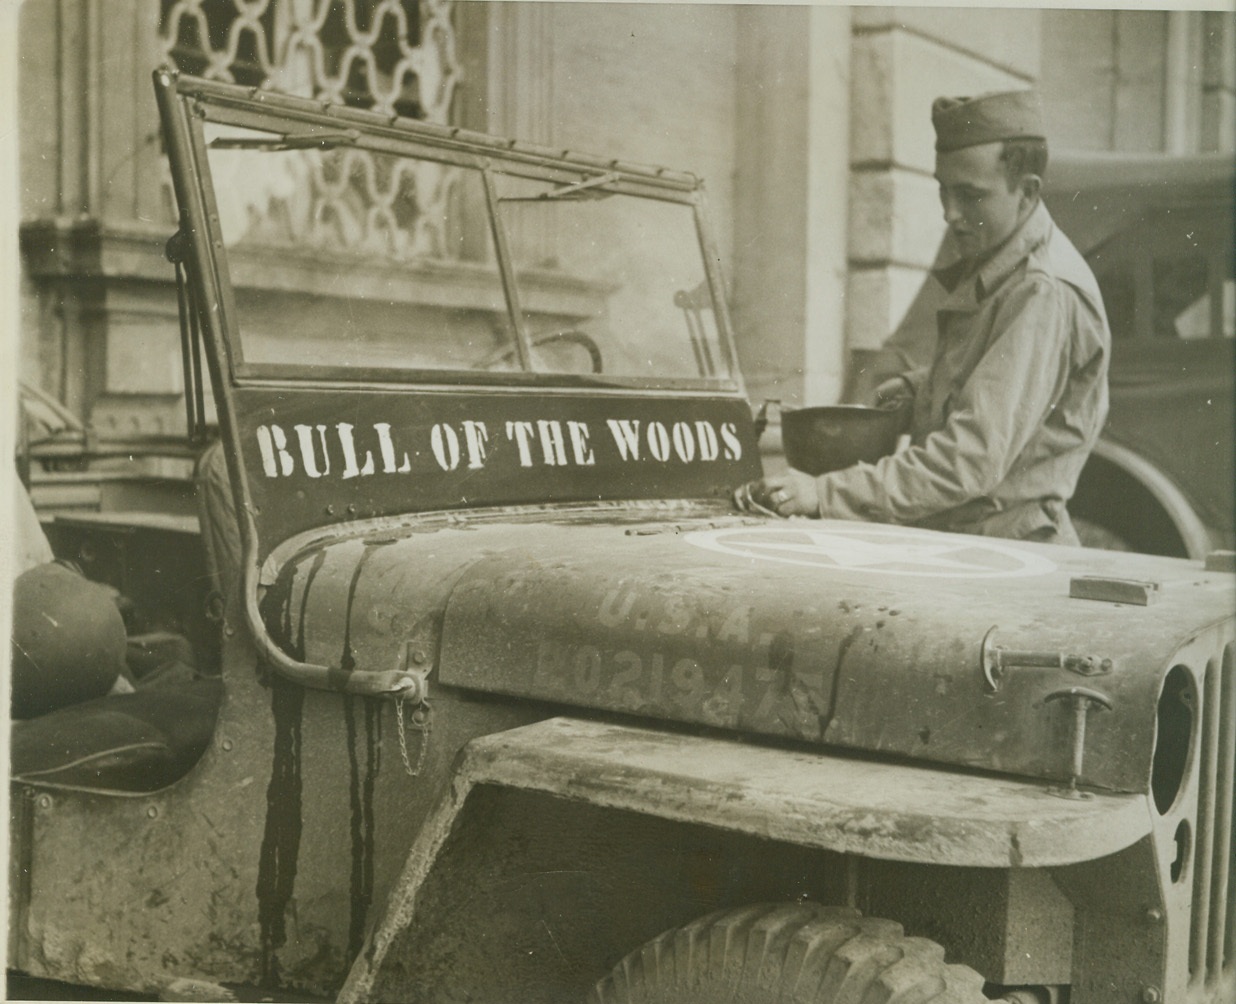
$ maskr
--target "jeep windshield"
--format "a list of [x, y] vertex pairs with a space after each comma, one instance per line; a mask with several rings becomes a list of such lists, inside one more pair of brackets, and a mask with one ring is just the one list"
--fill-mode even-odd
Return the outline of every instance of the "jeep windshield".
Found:
[[355, 127], [329, 129], [273, 117], [267, 124], [203, 102], [203, 137], [234, 300], [229, 342], [240, 373], [253, 377], [470, 383], [598, 384], [653, 389], [736, 389], [725, 325], [715, 306], [720, 280], [706, 268], [695, 178], [650, 170], [571, 164], [526, 153], [506, 159], [491, 149], [478, 156], [461, 149]]
[[693, 500], [726, 507], [731, 489], [760, 471], [753, 423], [733, 358], [717, 248], [709, 229], [700, 179], [691, 174], [571, 153], [301, 98], [157, 71], [155, 81], [181, 223], [167, 250], [178, 266], [188, 426], [199, 429], [208, 414], [206, 370], [222, 436], [229, 445], [230, 479], [253, 561], [302, 531], [342, 522], [451, 509], [646, 500]]

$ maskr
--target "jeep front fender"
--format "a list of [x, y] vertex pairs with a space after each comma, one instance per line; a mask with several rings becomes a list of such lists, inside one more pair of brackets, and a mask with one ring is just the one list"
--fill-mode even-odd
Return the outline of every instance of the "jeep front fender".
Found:
[[469, 793], [478, 785], [497, 785], [830, 851], [907, 862], [993, 868], [1040, 868], [1085, 861], [1119, 852], [1151, 832], [1151, 811], [1145, 794], [1097, 794], [1084, 798], [1063, 797], [1047, 785], [911, 765], [891, 764], [567, 718], [557, 718], [472, 740], [462, 752], [452, 785], [414, 845], [392, 896], [387, 914], [365, 945], [338, 999], [342, 1002], [366, 1000], [391, 943], [413, 920], [419, 892]]

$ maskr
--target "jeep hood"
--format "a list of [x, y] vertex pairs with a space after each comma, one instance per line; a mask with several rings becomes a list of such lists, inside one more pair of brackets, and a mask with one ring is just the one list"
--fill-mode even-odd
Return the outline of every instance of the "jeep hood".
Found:
[[[766, 521], [718, 515], [659, 520], [611, 511], [491, 522], [457, 520], [411, 533], [348, 539], [303, 549], [284, 565], [266, 605], [270, 625], [301, 658], [341, 661], [337, 639], [344, 638], [343, 666], [411, 660], [437, 666], [435, 684], [763, 736], [967, 766], [1069, 782], [1072, 770], [1078, 687], [1102, 699], [1088, 705], [1081, 784], [1126, 791], [1148, 790], [1159, 700], [1166, 672], [1181, 662], [1201, 670], [1230, 644], [1234, 581], [1189, 562], [834, 521]], [[1006, 657], [993, 683], [984, 672], [983, 646]], [[1072, 598], [1071, 590], [1109, 598]]]

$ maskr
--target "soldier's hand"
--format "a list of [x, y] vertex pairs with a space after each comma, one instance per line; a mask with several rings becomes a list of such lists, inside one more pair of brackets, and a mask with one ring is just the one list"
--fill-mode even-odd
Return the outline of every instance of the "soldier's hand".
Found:
[[875, 388], [875, 405], [881, 408], [896, 409], [908, 404], [913, 400], [913, 390], [908, 380], [902, 374], [883, 381]]
[[794, 469], [790, 469], [783, 473], [745, 484], [734, 493], [735, 504], [744, 511], [760, 511], [783, 517], [799, 515], [813, 517], [819, 515], [819, 499], [815, 479], [806, 473]]

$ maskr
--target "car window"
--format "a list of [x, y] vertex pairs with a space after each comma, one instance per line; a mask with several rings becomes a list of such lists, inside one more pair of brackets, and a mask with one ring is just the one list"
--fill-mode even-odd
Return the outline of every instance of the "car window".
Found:
[[1236, 336], [1234, 271], [1228, 208], [1222, 205], [1152, 211], [1087, 254], [1100, 286], [1114, 339], [1195, 340]]
[[1230, 339], [1236, 337], [1236, 281], [1229, 277], [1223, 283], [1221, 292], [1217, 297], [1207, 292], [1198, 297], [1173, 316], [1172, 325], [1174, 336], [1189, 341], [1210, 338], [1217, 332], [1219, 336]]

